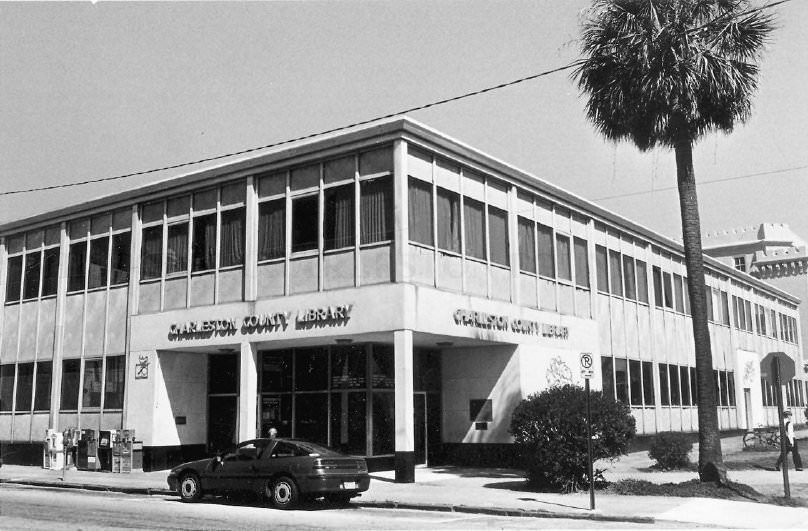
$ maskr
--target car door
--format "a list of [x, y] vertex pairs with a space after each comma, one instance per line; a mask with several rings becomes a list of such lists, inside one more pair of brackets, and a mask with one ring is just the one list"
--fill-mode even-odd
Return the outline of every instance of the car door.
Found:
[[237, 447], [221, 456], [221, 460], [218, 464], [214, 464], [213, 469], [209, 475], [209, 484], [211, 490], [222, 492], [255, 490], [258, 471], [258, 459], [265, 445], [255, 440], [240, 443]]

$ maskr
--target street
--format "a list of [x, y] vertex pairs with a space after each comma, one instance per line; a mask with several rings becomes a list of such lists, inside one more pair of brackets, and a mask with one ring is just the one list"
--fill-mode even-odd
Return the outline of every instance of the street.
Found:
[[[399, 509], [377, 509], [356, 507], [334, 508], [319, 504], [310, 504], [297, 511], [279, 511], [253, 500], [234, 502], [211, 498], [197, 504], [184, 504], [174, 497], [130, 495], [90, 491], [14, 486], [0, 485], [0, 529], [54, 530], [59, 529], [161, 529], [184, 530], [215, 529], [271, 529], [275, 530], [338, 529], [364, 530], [397, 529], [570, 529], [649, 528], [655, 525], [581, 520], [499, 516]], [[669, 525], [664, 527], [692, 527], [692, 525]]]

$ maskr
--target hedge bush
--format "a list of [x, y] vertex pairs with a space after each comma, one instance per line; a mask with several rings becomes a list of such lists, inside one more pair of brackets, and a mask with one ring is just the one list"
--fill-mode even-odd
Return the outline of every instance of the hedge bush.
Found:
[[[589, 487], [587, 457], [586, 420], [586, 393], [582, 388], [567, 384], [534, 394], [525, 399], [515, 408], [511, 421], [510, 431], [513, 436], [529, 482], [533, 487], [554, 489], [570, 492]], [[611, 461], [626, 453], [629, 443], [635, 432], [635, 421], [628, 406], [598, 392], [592, 392], [590, 398], [592, 422], [591, 426], [593, 455], [594, 460], [605, 459]], [[602, 480], [602, 470], [595, 470], [595, 481]]]
[[687, 467], [690, 463], [689, 454], [693, 447], [692, 443], [688, 438], [687, 434], [679, 432], [663, 432], [658, 434], [653, 438], [651, 447], [647, 455], [656, 461], [656, 466], [663, 470], [677, 469]]

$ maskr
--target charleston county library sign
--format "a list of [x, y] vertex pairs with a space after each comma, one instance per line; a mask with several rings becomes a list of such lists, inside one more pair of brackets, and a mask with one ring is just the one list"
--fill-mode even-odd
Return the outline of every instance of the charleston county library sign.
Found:
[[[200, 320], [170, 324], [168, 335], [170, 340], [197, 339], [213, 336], [224, 336], [238, 333], [247, 334], [286, 330], [293, 321], [293, 312], [276, 312], [275, 313], [247, 315], [240, 319], [236, 318], [222, 319]], [[319, 327], [344, 325], [349, 319], [353, 305], [337, 305], [324, 307], [299, 310], [294, 317], [294, 321], [296, 329], [305, 329]]]
[[564, 340], [569, 339], [569, 331], [567, 326], [549, 324], [521, 318], [510, 318], [504, 315], [499, 315], [476, 311], [457, 309], [454, 313], [454, 320], [457, 325], [479, 328], [505, 331], [510, 330], [515, 333], [539, 336]]

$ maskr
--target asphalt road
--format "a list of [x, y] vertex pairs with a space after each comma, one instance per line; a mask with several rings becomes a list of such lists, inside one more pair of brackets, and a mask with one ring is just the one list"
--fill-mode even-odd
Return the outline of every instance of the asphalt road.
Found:
[[228, 501], [221, 499], [208, 499], [198, 504], [184, 504], [174, 497], [142, 496], [52, 488], [36, 488], [0, 484], [0, 529], [50, 530], [67, 529], [75, 530], [116, 529], [169, 529], [173, 530], [252, 529], [290, 530], [329, 529], [371, 530], [430, 529], [464, 530], [483, 529], [565, 529], [651, 528], [653, 524], [634, 524], [622, 522], [601, 522], [582, 520], [500, 516], [394, 509], [377, 509], [356, 507], [336, 508], [320, 503], [310, 504], [297, 511], [278, 511], [255, 500]]

